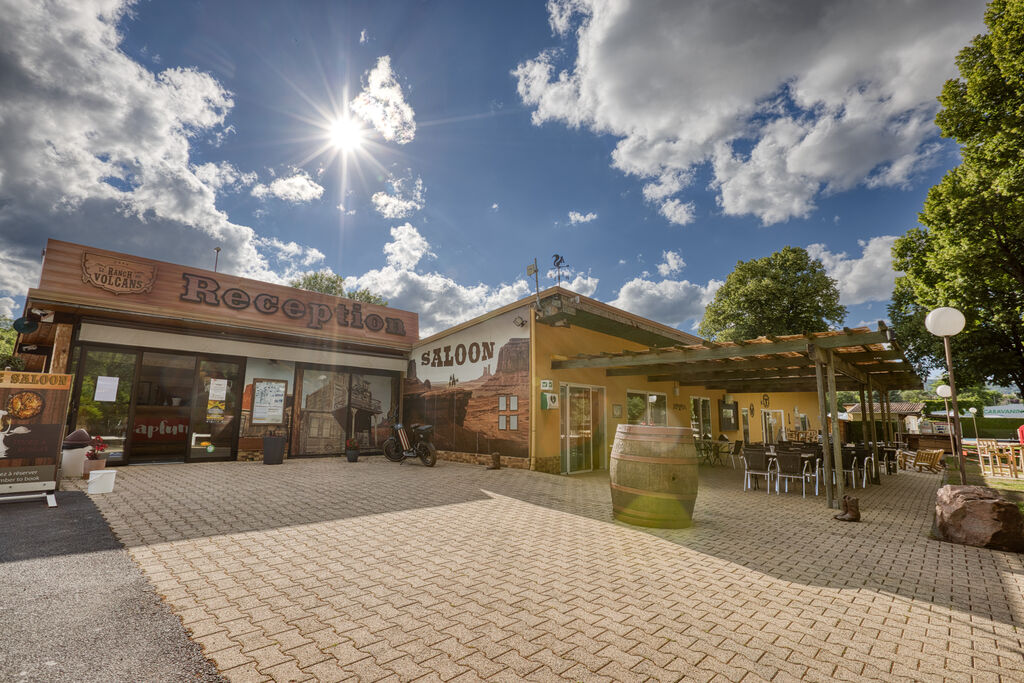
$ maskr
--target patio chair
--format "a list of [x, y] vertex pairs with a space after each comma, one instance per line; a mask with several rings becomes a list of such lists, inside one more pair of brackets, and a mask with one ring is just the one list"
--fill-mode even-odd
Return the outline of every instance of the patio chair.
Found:
[[742, 456], [744, 447], [744, 442], [738, 438], [733, 444], [728, 454], [733, 468], [736, 469], [736, 460]]
[[1015, 453], [1010, 445], [1001, 443], [994, 455], [994, 465], [993, 472], [994, 476], [1017, 478], [1018, 471], [1017, 470]]
[[758, 477], [764, 477], [766, 480], [766, 488], [769, 494], [774, 460], [764, 449], [747, 448], [741, 457], [744, 463], [744, 491], [756, 487]]
[[872, 451], [867, 449], [858, 448], [854, 450], [854, 456], [857, 468], [861, 472], [862, 482], [862, 489], [867, 487], [869, 474], [875, 473], [876, 462]]
[[918, 471], [922, 471], [922, 468], [932, 472], [940, 472], [942, 469], [942, 460], [944, 453], [943, 449], [920, 449], [917, 453], [912, 466]]
[[851, 489], [856, 489], [857, 467], [856, 451], [849, 448], [843, 448], [841, 453], [842, 463], [842, 471], [843, 475], [850, 474]]
[[918, 452], [907, 449], [898, 449], [896, 452], [896, 458], [899, 469], [905, 469], [909, 470], [914, 464]]
[[777, 464], [776, 469], [776, 479], [775, 483], [776, 493], [779, 494], [779, 488], [780, 480], [786, 479], [786, 490], [788, 493], [788, 483], [790, 479], [799, 479], [802, 484], [802, 491], [803, 497], [806, 497], [806, 487], [807, 479], [810, 475], [809, 464], [799, 453], [778, 453], [775, 459]]

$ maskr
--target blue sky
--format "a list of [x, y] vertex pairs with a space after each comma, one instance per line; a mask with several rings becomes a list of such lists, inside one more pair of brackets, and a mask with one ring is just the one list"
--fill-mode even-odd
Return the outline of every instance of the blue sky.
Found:
[[[420, 312], [423, 333], [434, 332], [529, 294], [524, 268], [536, 257], [545, 275], [554, 252], [565, 256], [575, 290], [688, 331], [737, 261], [765, 256], [786, 245], [807, 247], [839, 281], [851, 325], [883, 318], [893, 276], [888, 251], [893, 238], [913, 226], [927, 191], [958, 158], [932, 124], [941, 83], [955, 74], [954, 54], [982, 29], [983, 2], [859, 2], [694, 3], [579, 0], [543, 2], [188, 2], [92, 0], [42, 8], [28, 1], [0, 0], [0, 109], [0, 312], [20, 313], [25, 291], [38, 279], [38, 254], [48, 236], [208, 268], [219, 244], [222, 270], [275, 281], [326, 267], [382, 294], [395, 306]], [[348, 151], [330, 145], [331, 122], [347, 116], [362, 142]]]

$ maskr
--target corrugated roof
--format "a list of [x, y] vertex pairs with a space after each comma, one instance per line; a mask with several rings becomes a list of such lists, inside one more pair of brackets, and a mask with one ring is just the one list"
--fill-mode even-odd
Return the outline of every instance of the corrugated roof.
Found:
[[[905, 415], [909, 415], [921, 413], [925, 407], [925, 403], [921, 402], [890, 402], [890, 412], [894, 414]], [[857, 403], [847, 411], [851, 413], [860, 413], [862, 408], [861, 404]], [[872, 405], [876, 416], [882, 413], [882, 405], [877, 402]]]

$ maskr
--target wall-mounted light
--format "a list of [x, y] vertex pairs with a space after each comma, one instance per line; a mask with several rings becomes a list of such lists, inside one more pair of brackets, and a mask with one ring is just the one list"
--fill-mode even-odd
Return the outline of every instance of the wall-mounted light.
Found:
[[516, 316], [513, 320], [513, 324], [518, 327], [522, 328], [527, 324], [526, 320], [520, 316]]

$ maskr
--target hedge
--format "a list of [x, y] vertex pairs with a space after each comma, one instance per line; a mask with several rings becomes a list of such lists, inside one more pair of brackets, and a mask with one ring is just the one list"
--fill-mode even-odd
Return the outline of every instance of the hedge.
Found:
[[[982, 438], [991, 438], [1017, 440], [1017, 430], [1020, 425], [1024, 424], [1024, 420], [1013, 418], [985, 417], [977, 417], [978, 436]], [[861, 441], [862, 422], [856, 421], [847, 423], [849, 439], [853, 441]], [[975, 438], [974, 420], [967, 418], [961, 418], [961, 427], [965, 438]], [[881, 422], [876, 420], [876, 433], [881, 434]]]

